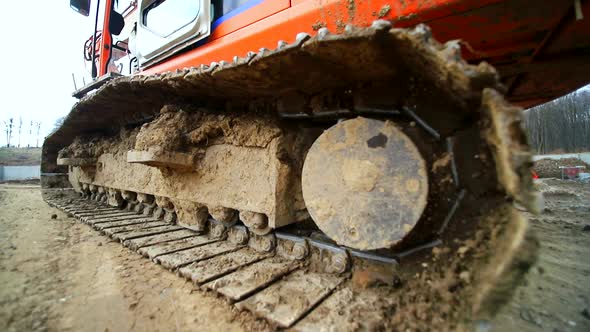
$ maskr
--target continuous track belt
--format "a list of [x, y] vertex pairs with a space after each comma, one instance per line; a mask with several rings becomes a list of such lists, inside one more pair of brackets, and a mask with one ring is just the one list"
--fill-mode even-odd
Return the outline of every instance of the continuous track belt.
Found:
[[[429, 89], [439, 105], [438, 116], [453, 117], [473, 111], [472, 105], [466, 105], [466, 101], [476, 104], [480, 103], [479, 92], [485, 87], [502, 90], [494, 70], [490, 65], [470, 66], [457, 60], [460, 56], [456, 44], [440, 45], [434, 41], [428, 27], [420, 25], [413, 29], [393, 29], [390, 22], [378, 20], [369, 28], [347, 28], [342, 34], [332, 34], [325, 28], [320, 29], [315, 37], [303, 32], [297, 35], [292, 43], [280, 42], [275, 50], [263, 49], [240, 56], [235, 56], [232, 62], [223, 61], [160, 74], [127, 76], [114, 79], [98, 89], [95, 93], [87, 95], [75, 105], [60, 128], [46, 139], [44, 146], [48, 153], [47, 158], [57, 157], [57, 152], [66, 146], [77, 136], [108, 127], [114, 122], [140, 123], [157, 115], [162, 106], [176, 100], [222, 108], [230, 101], [241, 103], [253, 100], [267, 100], [270, 105], [285, 96], [287, 104], [292, 96], [300, 94], [311, 96], [328, 91], [345, 91], [358, 90], [363, 95], [362, 83], [380, 83], [385, 86], [395, 87], [402, 78], [423, 79], [430, 82]], [[365, 112], [390, 113], [381, 109], [357, 107], [353, 109], [324, 112], [320, 114], [337, 117], [354, 117]], [[464, 82], [452, 82], [446, 73], [451, 64], [464, 73]], [[284, 118], [305, 120], [313, 114], [289, 111], [280, 113]], [[409, 72], [401, 76], [399, 68]], [[55, 163], [48, 159], [45, 163]]]
[[[80, 137], [109, 128], [115, 123], [137, 126], [150, 121], [157, 116], [164, 105], [186, 103], [209, 110], [226, 110], [267, 112], [288, 121], [312, 121], [362, 116], [389, 116], [398, 111], [431, 135], [430, 139], [451, 147], [456, 143], [448, 137], [462, 132], [466, 156], [479, 160], [472, 165], [484, 165], [486, 172], [480, 174], [481, 168], [458, 171], [451, 161], [455, 195], [441, 196], [441, 206], [452, 205], [438, 221], [437, 234], [414, 232], [420, 245], [391, 257], [384, 257], [339, 247], [308, 238], [277, 232], [272, 234], [273, 241], [248, 234], [248, 243], [232, 236], [231, 232], [201, 234], [126, 211], [117, 212], [103, 205], [107, 199], [105, 192], [93, 193], [92, 200], [45, 199], [66, 212], [199, 285], [224, 295], [239, 308], [249, 310], [280, 327], [298, 330], [371, 330], [391, 327], [423, 330], [439, 324], [441, 330], [453, 328], [472, 318], [487, 319], [509, 296], [504, 282], [517, 282], [534, 260], [536, 249], [525, 222], [512, 209], [507, 197], [531, 208], [534, 204], [529, 168], [530, 154], [521, 127], [521, 110], [507, 106], [498, 92], [504, 90], [495, 70], [484, 62], [474, 67], [461, 60], [460, 44], [452, 41], [442, 45], [434, 41], [428, 28], [422, 25], [409, 29], [393, 29], [391, 22], [377, 20], [368, 28], [346, 27], [342, 33], [332, 35], [323, 27], [315, 36], [299, 33], [292, 43], [280, 42], [275, 50], [262, 49], [234, 59], [160, 74], [123, 77], [112, 80], [76, 104], [60, 128], [46, 138], [43, 150], [43, 169], [47, 172], [60, 172], [56, 162], [59, 151]], [[470, 258], [471, 276], [480, 270], [483, 284], [473, 281], [455, 296], [455, 287], [431, 287], [441, 276], [440, 261], [415, 277], [405, 278], [404, 295], [391, 286], [355, 291], [349, 274], [351, 261], [374, 261], [390, 266], [414, 253], [440, 244], [441, 240], [423, 244], [447, 229], [446, 244], [459, 243], [453, 232], [464, 227], [470, 243], [479, 234], [490, 234], [488, 224], [496, 226], [501, 255], [483, 247], [484, 258]], [[471, 213], [460, 224], [448, 222], [464, 196], [489, 218], [470, 219]], [[472, 186], [467, 194], [461, 187], [470, 183], [462, 178], [489, 179], [479, 181], [487, 186]], [[449, 260], [448, 270], [463, 268], [462, 260]], [[447, 309], [454, 306], [462, 310], [451, 317]], [[430, 307], [430, 317], [417, 312]], [[343, 103], [331, 103], [332, 96]], [[451, 304], [441, 294], [455, 300]], [[417, 303], [405, 310], [412, 300]]]
[[[353, 291], [350, 285], [350, 274], [347, 269], [334, 272], [309, 270], [306, 263], [321, 251], [320, 257], [341, 254], [345, 249], [329, 244], [289, 234], [276, 234], [277, 246], [269, 251], [256, 250], [256, 246], [233, 242], [225, 236], [216, 238], [209, 234], [203, 234], [159, 221], [140, 214], [130, 215], [125, 211], [107, 207], [103, 203], [81, 199], [47, 199], [48, 204], [60, 209], [121, 243], [130, 249], [193, 282], [202, 288], [214, 291], [224, 296], [239, 309], [248, 310], [278, 327], [304, 331], [325, 329], [335, 326], [342, 330], [349, 330], [356, 326], [351, 322], [360, 321], [368, 327], [378, 323], [379, 313], [371, 313], [368, 320], [360, 308], [369, 308], [381, 299], [370, 292], [349, 303]], [[294, 259], [292, 255], [281, 248], [285, 241], [311, 246], [305, 259]], [[338, 310], [347, 312], [350, 318], [344, 322], [326, 318], [335, 310], [331, 303], [338, 304]], [[87, 211], [97, 211], [95, 216], [102, 216], [105, 211], [109, 213], [109, 217], [92, 220], [117, 220], [93, 224], [82, 221], [91, 216]], [[395, 259], [366, 254], [368, 258], [395, 264]]]

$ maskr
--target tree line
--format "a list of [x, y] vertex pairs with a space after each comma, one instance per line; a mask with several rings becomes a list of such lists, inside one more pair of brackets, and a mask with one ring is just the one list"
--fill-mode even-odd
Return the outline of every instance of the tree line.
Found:
[[524, 111], [525, 126], [528, 133], [529, 142], [534, 151], [539, 154], [564, 153], [568, 153], [585, 152], [590, 151], [590, 91], [586, 90], [580, 90], [560, 98]]
[[[40, 132], [41, 122], [37, 121], [30, 121], [30, 123], [24, 122], [21, 116], [17, 122], [13, 117], [3, 121], [4, 129], [6, 137], [6, 147], [25, 147], [24, 142], [21, 142], [21, 137], [24, 132], [25, 136], [28, 130], [28, 136], [29, 140], [33, 138], [36, 132], [36, 143], [35, 147], [39, 147], [39, 138]], [[26, 147], [32, 147], [32, 145], [29, 141], [26, 145]]]

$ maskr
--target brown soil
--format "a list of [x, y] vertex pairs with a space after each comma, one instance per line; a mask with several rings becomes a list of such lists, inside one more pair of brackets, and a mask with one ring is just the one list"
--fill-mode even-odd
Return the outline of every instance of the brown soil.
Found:
[[541, 243], [538, 262], [526, 277], [526, 285], [518, 289], [511, 303], [505, 307], [495, 319], [492, 331], [590, 331], [590, 259], [590, 189], [590, 185], [572, 181], [564, 181], [552, 179], [544, 179], [536, 182], [537, 189], [542, 192], [545, 199], [545, 210], [538, 216], [526, 214]]
[[[0, 283], [0, 329], [7, 331], [36, 330], [91, 330], [100, 331], [139, 330], [269, 330], [268, 326], [248, 313], [239, 313], [224, 301], [208, 293], [196, 290], [192, 284], [99, 235], [86, 226], [47, 206], [41, 199], [38, 187], [19, 185], [1, 185], [0, 200], [4, 208], [0, 214]], [[590, 311], [590, 262], [586, 259], [590, 253], [590, 232], [583, 230], [590, 219], [590, 186], [573, 182], [544, 180], [536, 184], [546, 197], [546, 208], [540, 216], [529, 216], [541, 242], [541, 253], [538, 265], [527, 275], [527, 285], [519, 289], [515, 297], [492, 323], [492, 331], [586, 331], [590, 329], [590, 319], [582, 313]], [[52, 214], [58, 215], [56, 219], [51, 219]]]
[[137, 128], [132, 130], [122, 129], [118, 136], [107, 137], [95, 136], [90, 136], [82, 138], [78, 137], [68, 146], [60, 150], [58, 154], [59, 158], [87, 158], [98, 157], [105, 153], [111, 153], [119, 155], [124, 155], [134, 147], [138, 130]]
[[541, 159], [535, 162], [533, 169], [537, 174], [541, 178], [561, 178], [561, 171], [560, 166], [585, 166], [585, 172], [590, 171], [590, 165], [577, 158], [567, 158], [556, 160], [545, 158], [546, 159]]
[[185, 150], [191, 146], [205, 147], [217, 144], [232, 144], [237, 146], [258, 147], [265, 148], [275, 138], [280, 134], [278, 127], [271, 124], [268, 119], [252, 117], [247, 115], [237, 116], [230, 116], [222, 114], [214, 114], [195, 111], [185, 111], [172, 105], [165, 105], [162, 109], [160, 115], [153, 121], [143, 125], [137, 137], [135, 149], [142, 150], [160, 150], [168, 152]]
[[[0, 331], [158, 331], [221, 330], [226, 331], [269, 330], [267, 325], [246, 312], [240, 313], [224, 301], [211, 294], [196, 290], [192, 284], [145, 259], [132, 253], [118, 243], [110, 242], [87, 226], [79, 223], [58, 210], [43, 203], [38, 186], [0, 185], [0, 204], [3, 208], [0, 213], [0, 307]], [[52, 219], [54, 213], [58, 218]]]

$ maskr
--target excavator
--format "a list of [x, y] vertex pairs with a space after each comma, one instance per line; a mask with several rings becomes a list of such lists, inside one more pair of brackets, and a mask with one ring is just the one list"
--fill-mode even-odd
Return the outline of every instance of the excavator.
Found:
[[72, 94], [79, 99], [61, 126], [44, 140], [42, 159], [42, 184], [44, 200], [132, 250], [204, 289], [219, 294], [235, 306], [267, 321], [271, 327], [301, 331], [400, 330], [486, 330], [495, 314], [507, 303], [537, 257], [538, 243], [525, 216], [542, 210], [542, 198], [535, 192], [531, 172], [531, 153], [523, 126], [522, 111], [580, 88], [590, 81], [590, 1], [574, 0], [178, 0], [103, 1], [71, 0], [69, 5], [80, 14], [94, 17], [94, 31], [82, 48], [92, 81]]

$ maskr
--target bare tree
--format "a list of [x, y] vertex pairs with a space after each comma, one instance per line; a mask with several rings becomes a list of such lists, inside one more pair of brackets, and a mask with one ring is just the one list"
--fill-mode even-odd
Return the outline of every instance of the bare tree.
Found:
[[537, 153], [544, 154], [549, 153], [578, 152], [590, 150], [590, 92], [582, 90], [525, 111], [524, 115], [530, 143]]
[[58, 130], [61, 126], [63, 123], [65, 119], [65, 116], [63, 116], [58, 118], [57, 118], [54, 123], [54, 127], [51, 132], [54, 132]]
[[41, 122], [36, 122], [37, 134], [36, 146], [38, 149], [39, 145], [39, 138]]
[[10, 147], [10, 141], [12, 137], [13, 122], [13, 118], [10, 118], [8, 121], [4, 120], [5, 129], [7, 141], [7, 147]]
[[30, 147], [31, 138], [34, 136], [32, 135], [33, 129], [33, 121], [30, 122], [29, 138], [28, 140], [27, 147]]
[[17, 147], [20, 148], [21, 140], [22, 121], [22, 117], [19, 117], [19, 121], [18, 134], [18, 143]]

